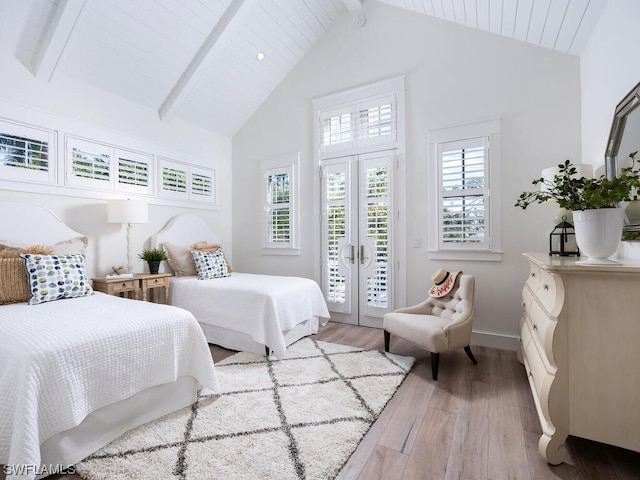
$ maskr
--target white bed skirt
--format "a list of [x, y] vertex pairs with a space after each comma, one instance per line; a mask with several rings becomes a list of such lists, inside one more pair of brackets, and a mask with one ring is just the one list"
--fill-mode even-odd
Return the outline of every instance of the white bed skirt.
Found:
[[[266, 351], [265, 345], [255, 341], [250, 335], [203, 323], [199, 323], [206, 337], [209, 342], [231, 350], [242, 351], [265, 355]], [[312, 335], [318, 333], [319, 320], [318, 317], [313, 317], [300, 323], [290, 330], [283, 332], [284, 339], [287, 346], [306, 336]]]
[[197, 399], [198, 382], [192, 377], [186, 376], [180, 378], [175, 382], [149, 388], [125, 400], [109, 405], [97, 410], [86, 417], [78, 426], [55, 435], [43, 442], [41, 446], [41, 459], [42, 465], [57, 465], [72, 466], [109, 443], [127, 431], [138, 426], [190, 405]]

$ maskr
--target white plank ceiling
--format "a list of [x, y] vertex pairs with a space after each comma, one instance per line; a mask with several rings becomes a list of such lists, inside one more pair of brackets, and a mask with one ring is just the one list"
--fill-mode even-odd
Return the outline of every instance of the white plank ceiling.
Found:
[[[49, 81], [62, 73], [155, 109], [163, 122], [177, 117], [230, 137], [235, 133], [338, 17], [360, 7], [362, 0], [0, 0], [0, 51], [15, 57], [38, 78]], [[571, 54], [580, 54], [607, 0], [378, 0], [387, 4]], [[257, 52], [265, 52], [264, 61], [256, 60]]]

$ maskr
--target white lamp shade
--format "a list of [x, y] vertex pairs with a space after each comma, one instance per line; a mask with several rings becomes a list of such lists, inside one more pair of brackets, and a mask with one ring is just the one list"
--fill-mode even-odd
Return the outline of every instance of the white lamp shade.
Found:
[[109, 200], [107, 210], [107, 219], [109, 223], [133, 224], [134, 223], [148, 223], [148, 205], [146, 202], [139, 200]]
[[[573, 166], [576, 168], [576, 174], [572, 175], [572, 178], [579, 178], [583, 177], [588, 178], [593, 178], [593, 166], [590, 164], [577, 164]], [[546, 181], [553, 182], [554, 176], [561, 174], [558, 166], [554, 167], [546, 168], [542, 170], [542, 176]], [[548, 190], [548, 186], [541, 182], [540, 186], [540, 190], [544, 192]]]

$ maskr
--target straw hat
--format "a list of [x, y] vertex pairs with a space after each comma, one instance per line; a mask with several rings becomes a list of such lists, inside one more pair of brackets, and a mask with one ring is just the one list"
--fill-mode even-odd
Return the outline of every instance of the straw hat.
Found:
[[454, 287], [457, 276], [462, 273], [461, 271], [449, 272], [443, 269], [438, 269], [431, 277], [434, 284], [428, 292], [431, 297], [439, 298], [448, 295]]

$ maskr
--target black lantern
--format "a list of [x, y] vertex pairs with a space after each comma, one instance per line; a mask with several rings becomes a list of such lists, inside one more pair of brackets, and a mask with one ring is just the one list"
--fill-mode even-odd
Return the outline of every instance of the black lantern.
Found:
[[549, 236], [549, 255], [570, 256], [580, 256], [580, 252], [575, 237], [575, 231], [574, 226], [566, 221], [567, 217], [563, 214], [562, 222], [555, 226]]

